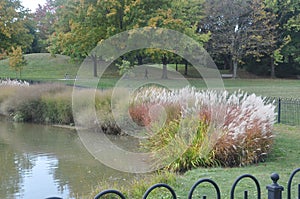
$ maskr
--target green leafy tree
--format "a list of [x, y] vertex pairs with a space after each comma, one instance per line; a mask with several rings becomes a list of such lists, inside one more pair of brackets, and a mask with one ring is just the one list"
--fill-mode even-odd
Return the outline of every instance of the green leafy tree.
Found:
[[12, 47], [12, 51], [9, 56], [9, 65], [13, 71], [14, 70], [16, 73], [16, 78], [17, 78], [19, 72], [19, 76], [21, 79], [21, 71], [22, 71], [24, 66], [28, 64], [27, 63], [24, 57], [22, 52], [22, 48], [19, 46], [16, 48]]
[[98, 43], [105, 38], [106, 34], [105, 9], [102, 4], [102, 1], [98, 1], [94, 0], [90, 1], [69, 1], [67, 0], [65, 5], [62, 1], [62, 4], [56, 10], [56, 14], [59, 19], [56, 23], [56, 30], [49, 39], [50, 45], [48, 49], [53, 54], [62, 54], [67, 55], [76, 60], [81, 60], [89, 56], [93, 61], [94, 65], [94, 76], [97, 77], [97, 61], [98, 57], [94, 54], [90, 54], [90, 51], [97, 46]]
[[39, 5], [34, 14], [33, 21], [34, 19], [36, 31], [34, 43], [34, 47], [33, 51], [36, 52], [47, 52], [48, 42], [47, 42], [49, 38], [54, 32], [54, 25], [57, 20], [56, 15], [55, 17], [56, 8], [54, 4], [54, 0], [47, 0], [45, 4], [46, 5]]
[[33, 40], [33, 36], [29, 32], [27, 26], [31, 19], [30, 15], [27, 10], [24, 9], [19, 0], [0, 0], [0, 36], [1, 40], [0, 45], [0, 49], [6, 51], [10, 51], [12, 46], [20, 46], [24, 49], [29, 49], [31, 46]]
[[213, 57], [220, 57], [224, 58], [224, 62], [227, 63], [233, 72], [233, 77], [236, 78], [237, 74], [238, 64], [241, 63], [243, 54], [245, 53], [242, 47], [245, 44], [247, 36], [246, 34], [249, 24], [249, 16], [251, 12], [250, 6], [249, 2], [241, 0], [207, 0], [205, 3], [205, 18], [201, 22], [201, 26], [200, 31], [206, 33], [211, 32], [211, 37], [209, 41], [205, 47]]
[[[68, 55], [75, 59], [82, 59], [90, 56], [94, 63], [94, 76], [97, 77], [97, 60], [104, 59], [96, 56], [96, 52], [88, 53], [102, 41], [118, 33], [136, 28], [148, 26], [166, 28], [180, 31], [187, 34], [199, 36], [203, 34], [198, 34], [196, 26], [190, 24], [196, 24], [196, 22], [184, 22], [189, 17], [183, 17], [183, 15], [174, 5], [172, 1], [166, 0], [109, 0], [105, 1], [91, 0], [72, 1], [70, 0], [57, 0], [62, 3], [57, 9], [55, 13], [59, 19], [56, 24], [56, 30], [49, 39], [50, 45], [49, 49], [52, 54], [58, 53]], [[143, 58], [147, 56], [155, 57], [156, 61], [162, 61], [164, 52], [154, 53], [161, 56], [153, 56], [153, 51], [141, 50], [126, 54], [126, 60], [129, 60], [132, 65], [136, 59], [140, 65], [143, 61]], [[166, 72], [166, 66], [163, 71]]]
[[280, 54], [280, 48], [281, 44], [277, 18], [273, 10], [266, 7], [265, 3], [259, 0], [252, 0], [251, 3], [251, 9], [252, 11], [249, 17], [251, 24], [247, 31], [248, 36], [246, 45], [242, 47], [244, 47], [247, 55], [251, 55], [256, 58], [257, 61], [260, 62], [262, 57], [266, 57], [270, 58], [270, 65], [271, 77], [274, 78], [275, 76], [275, 64], [281, 61], [282, 56]]
[[288, 65], [300, 65], [300, 24], [300, 5], [299, 1], [291, 0], [291, 1], [269, 0], [268, 1], [268, 5], [276, 12], [279, 23], [279, 27], [282, 39], [283, 38], [288, 38], [290, 42], [286, 42], [284, 46], [282, 47], [281, 52], [284, 58], [284, 62], [288, 63]]

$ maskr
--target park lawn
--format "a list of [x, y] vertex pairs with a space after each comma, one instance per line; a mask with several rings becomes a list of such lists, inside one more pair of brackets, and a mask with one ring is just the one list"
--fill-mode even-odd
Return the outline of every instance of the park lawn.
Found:
[[[91, 197], [102, 191], [107, 187], [119, 190], [125, 194], [130, 192], [131, 198], [141, 198], [134, 193], [143, 194], [145, 190], [154, 184], [159, 183], [167, 183], [174, 189], [179, 199], [180, 198], [187, 198], [189, 192], [194, 183], [203, 178], [208, 178], [214, 180], [218, 185], [220, 189], [222, 199], [229, 199], [231, 188], [235, 180], [240, 176], [244, 174], [250, 174], [257, 178], [260, 184], [262, 196], [261, 198], [267, 198], [267, 193], [266, 186], [272, 184], [272, 181], [269, 176], [274, 172], [278, 173], [280, 176], [278, 183], [284, 187], [283, 198], [286, 198], [287, 188], [287, 183], [290, 175], [293, 170], [300, 167], [300, 127], [281, 125], [275, 125], [274, 135], [275, 133], [275, 142], [272, 151], [264, 162], [248, 166], [232, 168], [201, 168], [190, 170], [183, 174], [168, 174], [160, 173], [151, 176], [147, 175], [140, 180], [134, 181], [132, 185], [128, 182], [127, 186], [117, 184], [109, 185], [109, 182], [92, 190]], [[241, 181], [236, 188], [235, 194], [236, 198], [243, 198], [243, 192], [247, 189], [249, 193], [248, 198], [257, 198], [255, 183], [248, 178]], [[207, 182], [199, 186], [194, 193], [193, 198], [201, 198], [205, 195], [209, 198], [216, 198], [215, 191]], [[149, 195], [148, 199], [165, 198], [171, 198], [169, 193], [164, 190], [166, 189], [160, 189]], [[296, 198], [298, 184], [300, 183], [300, 173], [293, 178], [292, 191], [292, 198]]]
[[[265, 97], [284, 98], [291, 98], [300, 99], [300, 80], [288, 79], [228, 79], [223, 79], [224, 87], [230, 93], [241, 90], [250, 94], [254, 93], [257, 95]], [[98, 87], [101, 88], [112, 88], [118, 82], [118, 78], [107, 78], [101, 78]], [[190, 86], [193, 86], [197, 88], [204, 89], [208, 89], [203, 79], [193, 78], [188, 78], [187, 80]], [[184, 85], [177, 80], [171, 80], [173, 79], [163, 80], [157, 79], [156, 83], [164, 85], [172, 85], [172, 87], [176, 87], [182, 85]], [[130, 80], [132, 84], [141, 85], [143, 84], [144, 80]]]
[[[64, 79], [66, 73], [70, 78], [74, 78], [80, 65], [75, 62], [71, 61], [69, 57], [61, 55], [52, 56], [48, 53], [40, 53], [38, 54], [31, 54], [25, 55], [25, 60], [27, 60], [27, 65], [23, 67], [21, 79], [31, 80], [38, 81], [59, 81], [60, 79]], [[8, 59], [0, 61], [0, 78], [7, 78], [5, 77], [12, 78], [19, 78], [19, 75], [16, 77], [16, 73], [9, 66]]]
[[[296, 127], [284, 125], [275, 125], [275, 129], [274, 134], [276, 135], [273, 150], [265, 162], [264, 162], [250, 166], [235, 168], [201, 168], [190, 171], [181, 176], [178, 176], [178, 182], [177, 180], [178, 187], [175, 188], [179, 196], [186, 196], [191, 186], [200, 178], [209, 178], [217, 182], [221, 190], [223, 198], [229, 198], [232, 185], [237, 177], [244, 174], [250, 174], [256, 177], [260, 182], [262, 194], [262, 198], [267, 198], [266, 185], [272, 184], [270, 177], [271, 173], [275, 172], [279, 173], [280, 177], [279, 184], [285, 187], [284, 198], [285, 198], [287, 183], [290, 175], [293, 170], [300, 167], [300, 127]], [[248, 179], [241, 181], [241, 185], [237, 187], [236, 195], [240, 194], [241, 198], [243, 196], [242, 191], [249, 190], [249, 194], [256, 193], [254, 182], [250, 181]], [[204, 188], [197, 189], [204, 191], [200, 193], [206, 194], [211, 197], [214, 197], [212, 189]], [[299, 176], [294, 178], [295, 182], [300, 184], [300, 180]], [[295, 183], [293, 187], [293, 193], [297, 191]], [[253, 195], [249, 195], [249, 198], [257, 198]]]
[[[261, 96], [271, 97], [292, 98], [300, 98], [300, 80], [292, 79], [223, 79], [224, 84], [224, 88], [230, 92], [238, 91], [239, 90], [244, 91], [250, 93], [254, 93]], [[206, 88], [205, 82], [203, 80], [195, 79], [189, 79], [189, 82], [194, 86], [200, 88]]]
[[[186, 196], [191, 186], [200, 178], [209, 178], [217, 182], [221, 190], [223, 198], [229, 198], [232, 185], [237, 177], [243, 174], [250, 174], [256, 177], [260, 182], [262, 194], [262, 198], [267, 198], [267, 194], [266, 185], [272, 184], [270, 177], [271, 173], [275, 172], [279, 173], [280, 177], [279, 184], [285, 187], [285, 190], [283, 195], [285, 199], [287, 183], [290, 175], [293, 170], [300, 167], [300, 127], [281, 125], [275, 125], [275, 129], [274, 134], [276, 135], [273, 149], [266, 161], [255, 165], [237, 168], [200, 168], [189, 171], [182, 176], [178, 176], [177, 185], [175, 189], [179, 196], [183, 197]], [[241, 186], [237, 187], [236, 196], [238, 193], [242, 199], [243, 194], [242, 191], [249, 190], [249, 194], [256, 192], [254, 182], [250, 181], [248, 179], [241, 181]], [[206, 186], [199, 189], [203, 193], [211, 197], [214, 197], [212, 190]], [[295, 193], [297, 189], [296, 184], [300, 184], [300, 174], [295, 176], [292, 192]], [[253, 194], [248, 198], [256, 198]], [[295, 198], [295, 194], [294, 196], [291, 198]]]
[[[57, 82], [69, 85], [74, 85], [74, 79], [80, 66], [80, 63], [76, 63], [66, 56], [60, 55], [52, 56], [48, 53], [40, 53], [38, 54], [29, 54], [24, 56], [28, 63], [29, 64], [25, 66], [22, 72], [22, 79], [44, 82]], [[300, 80], [274, 79], [223, 79], [225, 88], [230, 92], [241, 90], [251, 93], [256, 93], [257, 95], [273, 97], [294, 98], [300, 98]], [[98, 88], [105, 89], [114, 87], [119, 80], [119, 75], [115, 68], [108, 68], [105, 73], [100, 79], [98, 86]], [[161, 64], [156, 65], [150, 65], [155, 71], [154, 75], [156, 78], [157, 83], [165, 83], [174, 87], [180, 87], [182, 84], [178, 80], [178, 78], [172, 78], [172, 74], [175, 70], [175, 64], [169, 64], [169, 80], [161, 80]], [[188, 76], [182, 76], [181, 74], [182, 79], [187, 80], [191, 86], [206, 89], [207, 87], [203, 79], [198, 78], [197, 72], [194, 67], [188, 67]], [[8, 67], [8, 60], [0, 60], [0, 78], [16, 78], [16, 73]], [[184, 65], [178, 64], [179, 72], [183, 73]], [[132, 83], [136, 83], [138, 85], [144, 82], [144, 80], [139, 80], [137, 81], [133, 80]], [[142, 71], [137, 75], [142, 78], [144, 77], [144, 71]], [[68, 74], [69, 80], [65, 80], [65, 74]]]

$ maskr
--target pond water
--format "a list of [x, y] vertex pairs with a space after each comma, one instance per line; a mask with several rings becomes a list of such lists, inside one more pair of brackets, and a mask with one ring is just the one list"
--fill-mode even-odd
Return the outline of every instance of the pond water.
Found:
[[[94, 187], [98, 185], [101, 180], [116, 182], [121, 182], [127, 185], [131, 179], [138, 177], [132, 174], [124, 173], [111, 169], [103, 165], [87, 152], [75, 131], [54, 127], [38, 125], [28, 124], [13, 123], [5, 121], [0, 121], [0, 199], [42, 199], [51, 196], [57, 196], [65, 198], [87, 198]], [[131, 141], [127, 139], [128, 145], [131, 145]], [[118, 138], [122, 140], [127, 138]]]

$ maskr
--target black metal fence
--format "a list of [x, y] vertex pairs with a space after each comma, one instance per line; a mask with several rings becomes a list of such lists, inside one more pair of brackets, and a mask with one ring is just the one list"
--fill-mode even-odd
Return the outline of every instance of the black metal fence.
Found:
[[[268, 193], [268, 199], [283, 199], [282, 194], [284, 187], [278, 184], [279, 176], [277, 173], [273, 173], [271, 176], [273, 183], [267, 186], [266, 186]], [[235, 190], [241, 180], [247, 178], [255, 182], [256, 187], [257, 199], [261, 199], [261, 187], [258, 180], [253, 176], [249, 174], [245, 174], [237, 178], [232, 186], [230, 194], [230, 199], [235, 199]], [[214, 188], [216, 193], [214, 198], [221, 199], [221, 194], [220, 189], [217, 184], [217, 183], [210, 179], [206, 178], [202, 178], [195, 183], [191, 188], [188, 194], [187, 198], [192, 199], [193, 197], [194, 191], [198, 188], [200, 184], [205, 183], [210, 183]], [[176, 199], [177, 197], [175, 192], [173, 188], [167, 184], [159, 183], [161, 184], [156, 184], [149, 188], [144, 194], [143, 199], [147, 199], [150, 193], [154, 190], [158, 188], [163, 188], [167, 189], [170, 193], [171, 198]], [[292, 182], [296, 174], [300, 172], [300, 168], [293, 170], [290, 176], [288, 181], [287, 188], [287, 199], [291, 199], [292, 197], [291, 191], [292, 187]], [[126, 199], [126, 197], [120, 192], [116, 190], [105, 190], [97, 195], [94, 199], [100, 199], [106, 195], [112, 194], [117, 196], [122, 199]], [[293, 196], [293, 198], [300, 199], [300, 184], [298, 184], [298, 196]], [[244, 191], [243, 198], [248, 199], [248, 191]], [[203, 194], [202, 199], [206, 199], [208, 197]]]
[[278, 112], [277, 118], [277, 122], [280, 123], [291, 125], [300, 125], [300, 99], [284, 98], [277, 98], [279, 99], [275, 99], [277, 107], [277, 114]]

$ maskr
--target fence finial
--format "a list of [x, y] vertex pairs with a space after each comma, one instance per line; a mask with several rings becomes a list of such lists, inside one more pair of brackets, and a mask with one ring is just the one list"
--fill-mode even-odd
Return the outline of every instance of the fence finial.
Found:
[[268, 191], [268, 199], [282, 199], [282, 191], [285, 189], [277, 183], [280, 177], [279, 176], [277, 173], [272, 173], [271, 176], [271, 178], [273, 182], [273, 184], [269, 185], [266, 187]]

